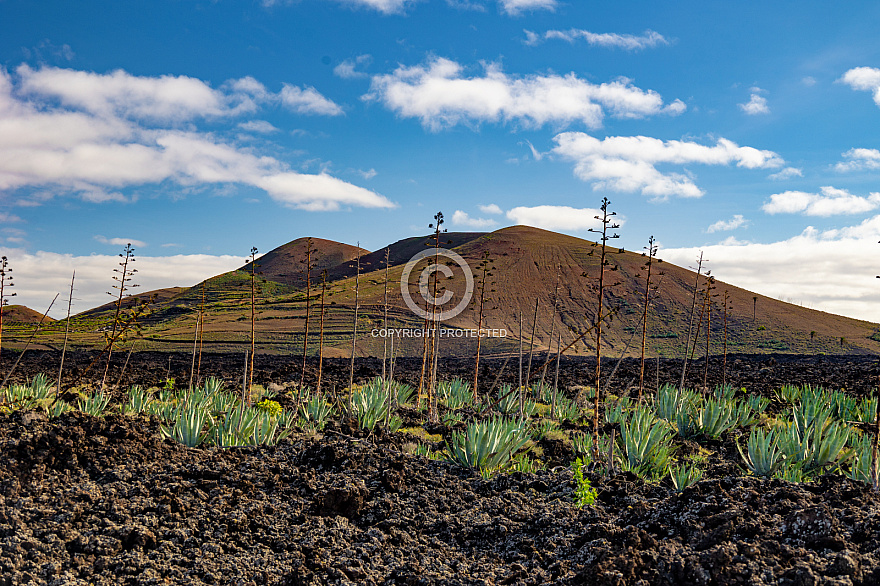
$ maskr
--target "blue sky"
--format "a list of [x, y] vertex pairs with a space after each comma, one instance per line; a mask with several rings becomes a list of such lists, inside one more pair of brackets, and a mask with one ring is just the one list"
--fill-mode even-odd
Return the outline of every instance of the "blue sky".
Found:
[[880, 6], [866, 2], [848, 3], [846, 11], [824, 2], [781, 3], [679, 2], [670, 7], [656, 2], [585, 3], [556, 0], [375, 0], [71, 2], [0, 1], [0, 252], [8, 256], [16, 278], [17, 301], [42, 310], [77, 270], [77, 310], [105, 301], [114, 259], [126, 241], [136, 245], [142, 288], [189, 284], [241, 264], [252, 245], [263, 251], [308, 234], [373, 248], [425, 231], [433, 213], [442, 209], [452, 230], [494, 229], [519, 222], [584, 237], [602, 196], [608, 196], [623, 222], [620, 245], [639, 250], [653, 233], [665, 259], [687, 267], [703, 249], [715, 276], [736, 285], [815, 308], [880, 322], [877, 275], [880, 271], [880, 38], [876, 34]]

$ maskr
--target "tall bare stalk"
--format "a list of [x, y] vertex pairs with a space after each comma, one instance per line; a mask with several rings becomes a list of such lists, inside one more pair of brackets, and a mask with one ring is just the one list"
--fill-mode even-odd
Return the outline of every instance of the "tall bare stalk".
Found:
[[[554, 331], [556, 311], [557, 311], [558, 291], [561, 267], [557, 264], [557, 270], [554, 291], [553, 304], [551, 312], [551, 324], [549, 334], [549, 338], [547, 356], [549, 357], [552, 350], [552, 340]], [[545, 377], [549, 360], [546, 359], [543, 367], [539, 386], [543, 386], [545, 381]]]
[[250, 393], [253, 383], [254, 362], [255, 350], [255, 315], [256, 293], [256, 271], [257, 265], [255, 261], [258, 250], [256, 247], [252, 247], [250, 256], [251, 274], [250, 278], [251, 290], [250, 307], [251, 305], [251, 325], [250, 340], [251, 344], [248, 370], [247, 375], [247, 403], [250, 404]]
[[199, 309], [198, 354], [196, 373], [196, 381], [200, 380], [200, 370], [202, 358], [204, 331], [204, 325], [205, 303], [206, 298], [205, 283], [203, 282], [201, 286], [201, 299]]
[[603, 214], [594, 217], [602, 223], [601, 229], [590, 229], [589, 231], [600, 235], [600, 252], [598, 293], [595, 330], [596, 339], [595, 348], [596, 357], [595, 388], [593, 423], [593, 441], [594, 459], [598, 462], [600, 458], [599, 449], [599, 412], [601, 388], [600, 384], [601, 362], [602, 324], [606, 316], [603, 315], [604, 303], [604, 293], [605, 283], [604, 278], [606, 267], [609, 263], [606, 259], [607, 240], [619, 238], [617, 233], [608, 234], [609, 230], [615, 230], [621, 226], [613, 222], [613, 218], [617, 213], [609, 210], [610, 201], [604, 196], [600, 209]]
[[[117, 337], [117, 333], [122, 324], [121, 321], [122, 302], [126, 292], [138, 285], [130, 284], [133, 274], [138, 271], [128, 266], [135, 261], [134, 250], [130, 242], [118, 256], [124, 260], [118, 264], [122, 269], [114, 269], [114, 274], [113, 279], [118, 283], [112, 287], [118, 290], [115, 302], [115, 311], [112, 331], [109, 339], [110, 341], [108, 349], [107, 361], [102, 379], [101, 386], [102, 392], [104, 388], [110, 365], [114, 342]], [[111, 296], [115, 293], [108, 292]]]
[[383, 327], [384, 331], [383, 342], [383, 350], [382, 373], [383, 380], [387, 380], [387, 368], [386, 363], [388, 359], [388, 279], [388, 275], [390, 260], [390, 248], [386, 246], [385, 265], [383, 291]]
[[[350, 411], [352, 405], [352, 398], [354, 379], [354, 370], [356, 349], [357, 333], [357, 325], [359, 309], [359, 288], [360, 266], [360, 255], [356, 259], [356, 277], [355, 300], [355, 304], [353, 326], [352, 343], [350, 367], [350, 376], [348, 398], [348, 406]], [[357, 247], [360, 248], [358, 241]]]
[[29, 347], [32, 341], [39, 331], [41, 330], [43, 323], [59, 295], [60, 294], [56, 294], [37, 326], [34, 330], [26, 343], [25, 347], [19, 355], [15, 362], [8, 372], [6, 376], [0, 384], [0, 388], [4, 388], [6, 384]]
[[75, 271], [73, 271], [72, 276], [68, 301], [67, 314], [65, 324], [65, 334], [61, 358], [60, 361], [56, 389], [56, 397], [60, 394], [62, 385], [62, 375], [68, 341], [69, 337], [70, 321], [74, 289]]
[[638, 398], [638, 402], [641, 403], [644, 390], [645, 361], [647, 334], [647, 319], [650, 302], [651, 280], [652, 267], [657, 253], [658, 247], [652, 234], [648, 240], [647, 253], [642, 255], [648, 257], [643, 267], [646, 271], [643, 312], [642, 319], [642, 334], [641, 347], [640, 370]]
[[325, 313], [326, 278], [327, 273], [325, 269], [322, 272], [322, 286], [320, 302], [319, 348], [318, 373], [317, 379], [316, 392], [320, 395], [321, 388], [323, 364], [324, 335]]
[[[430, 421], [435, 422], [439, 420], [437, 406], [436, 385], [437, 367], [439, 356], [439, 320], [437, 316], [437, 304], [438, 272], [435, 267], [433, 274], [433, 282], [430, 318], [433, 331], [431, 350], [431, 371], [428, 389], [428, 417]], [[436, 268], [439, 264], [440, 234], [447, 231], [441, 227], [444, 223], [444, 217], [442, 212], [438, 211], [433, 217], [435, 221], [428, 226], [434, 229], [434, 247], [435, 251], [434, 262]]]
[[307, 246], [305, 267], [306, 281], [306, 313], [303, 346], [303, 353], [301, 377], [299, 388], [302, 389], [304, 385], [306, 369], [307, 350], [309, 333], [310, 317], [311, 285], [310, 277], [311, 269], [314, 268], [311, 258], [314, 251], [312, 244], [312, 237], [307, 238]]
[[708, 378], [710, 351], [711, 323], [711, 317], [712, 291], [715, 287], [715, 278], [707, 275], [707, 279], [705, 295], [706, 321], [706, 359], [704, 367], [703, 386], [706, 391], [708, 391]]
[[[478, 379], [481, 354], [482, 329], [485, 309], [485, 303], [491, 299], [486, 296], [487, 279], [493, 275], [492, 270], [494, 268], [490, 259], [488, 251], [484, 251], [482, 259], [478, 266], [479, 276], [479, 280], [478, 284], [480, 293], [478, 301], [478, 314], [477, 343], [473, 389], [473, 401], [476, 402], [478, 395]], [[496, 291], [491, 288], [490, 292]]]
[[722, 377], [722, 386], [726, 386], [726, 375], [728, 348], [728, 326], [729, 312], [732, 308], [730, 304], [729, 290], [725, 289], [723, 295], [723, 337], [723, 354]]
[[525, 381], [526, 388], [527, 386], [528, 388], [531, 374], [532, 362], [534, 347], [534, 343], [536, 332], [539, 300], [536, 296], [535, 305], [535, 309], [533, 319], [533, 325], [530, 340], [529, 354], [527, 367]]
[[685, 349], [680, 386], [682, 388], [684, 388], [687, 370], [688, 357], [688, 353], [690, 349], [694, 315], [697, 301], [699, 280], [703, 262], [703, 252], [701, 251], [698, 259], [698, 263], [696, 271], [695, 281], [693, 289], [692, 306], [690, 312], [688, 328], [688, 334]]
[[0, 258], [0, 350], [2, 350], [3, 311], [8, 304], [8, 298], [16, 295], [14, 292], [10, 294], [5, 290], [14, 285], [11, 274], [13, 270], [8, 267], [8, 260], [5, 255]]

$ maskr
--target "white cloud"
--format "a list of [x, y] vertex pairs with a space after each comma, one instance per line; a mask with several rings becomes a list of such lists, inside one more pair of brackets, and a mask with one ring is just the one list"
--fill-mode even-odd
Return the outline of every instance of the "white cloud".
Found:
[[803, 173], [801, 169], [793, 167], [785, 167], [780, 171], [776, 173], [769, 175], [768, 178], [775, 181], [789, 179], [795, 177], [803, 177]]
[[880, 69], [868, 67], [859, 67], [848, 70], [838, 81], [849, 85], [852, 89], [862, 91], [869, 91], [873, 93], [873, 98], [876, 104], [880, 107]]
[[486, 205], [479, 205], [478, 207], [482, 213], [493, 214], [497, 215], [503, 213], [503, 210], [496, 204], [490, 204]]
[[729, 220], [720, 220], [710, 225], [707, 229], [707, 233], [713, 233], [719, 231], [727, 231], [734, 230], [741, 227], [745, 227], [748, 225], [748, 221], [741, 214], [736, 214]]
[[802, 84], [808, 87], [811, 87], [816, 85], [817, 81], [814, 77], [810, 76], [806, 76], [801, 79]]
[[475, 218], [471, 217], [465, 212], [461, 210], [456, 210], [452, 217], [452, 224], [455, 225], [476, 228], [488, 228], [497, 225], [496, 220], [485, 218]]
[[402, 13], [415, 0], [336, 0], [339, 2], [353, 7], [373, 9], [384, 14], [393, 14]]
[[[73, 311], [79, 312], [107, 303], [110, 298], [107, 294], [113, 284], [112, 277], [120, 259], [116, 254], [106, 255], [77, 256], [47, 252], [28, 253], [18, 249], [0, 249], [0, 253], [9, 257], [10, 265], [16, 274], [16, 302], [41, 312], [45, 311], [55, 294], [61, 293], [49, 316], [60, 318], [66, 314], [66, 296], [70, 286], [71, 272], [76, 271]], [[153, 257], [141, 256], [136, 253], [134, 267], [137, 271], [132, 283], [140, 286], [131, 290], [134, 295], [156, 289], [175, 286], [192, 286], [205, 279], [239, 267], [245, 264], [244, 256], [181, 255]], [[65, 304], [59, 301], [65, 297]]]
[[734, 163], [739, 167], [750, 169], [781, 167], [784, 162], [776, 153], [740, 145], [721, 137], [714, 146], [707, 146], [688, 141], [666, 141], [646, 136], [610, 137], [600, 140], [584, 133], [568, 132], [553, 137], [558, 146], [553, 148], [554, 153], [575, 163], [574, 173], [584, 181], [592, 182], [594, 190], [606, 189], [623, 192], [640, 192], [656, 200], [664, 200], [671, 196], [690, 197], [701, 197], [703, 193], [689, 176], [679, 173], [659, 171], [655, 165], [662, 164], [685, 165], [691, 163], [710, 165], [728, 165]]
[[757, 92], [763, 91], [759, 88], [752, 88], [752, 91], [749, 102], [738, 104], [739, 107], [748, 115], [769, 114], [770, 112], [766, 99]]
[[362, 71], [355, 70], [358, 65], [367, 65], [373, 60], [370, 54], [364, 54], [352, 59], [345, 60], [337, 65], [334, 69], [334, 74], [340, 78], [347, 79], [365, 78], [369, 75]]
[[107, 238], [101, 235], [97, 235], [93, 238], [101, 244], [125, 247], [127, 244], [131, 244], [134, 248], [142, 248], [148, 245], [144, 242], [139, 240], [128, 238], [121, 238], [117, 237], [111, 238]]
[[[28, 187], [41, 189], [40, 198], [60, 193], [74, 193], [89, 202], [130, 201], [119, 190], [129, 187], [171, 181], [181, 185], [242, 184], [263, 188], [275, 200], [285, 205], [312, 210], [333, 210], [345, 205], [376, 207], [394, 207], [392, 203], [383, 196], [324, 174], [310, 175], [290, 171], [288, 165], [272, 157], [262, 156], [219, 141], [213, 134], [144, 125], [129, 118], [132, 112], [149, 117], [154, 124], [162, 118], [171, 124], [194, 113], [179, 105], [189, 99], [175, 100], [176, 93], [163, 86], [156, 99], [166, 104], [152, 103], [144, 96], [156, 96], [156, 92], [143, 91], [127, 104], [121, 103], [115, 90], [120, 79], [125, 87], [142, 88], [141, 80], [119, 71], [107, 77], [88, 74], [72, 77], [73, 81], [84, 80], [97, 90], [93, 100], [83, 88], [71, 88], [67, 95], [74, 96], [78, 105], [58, 107], [54, 100], [66, 101], [52, 85], [45, 95], [38, 93], [43, 85], [31, 83], [35, 78], [28, 69], [22, 83], [30, 83], [26, 92], [16, 92], [10, 75], [0, 68], [0, 193]], [[234, 91], [258, 95], [260, 84], [246, 77]], [[157, 78], [146, 78], [148, 87]], [[310, 93], [301, 91], [297, 95], [309, 97]]]
[[785, 240], [767, 243], [749, 243], [729, 239], [726, 243], [698, 248], [663, 248], [661, 256], [666, 261], [683, 266], [691, 266], [701, 250], [709, 260], [713, 275], [720, 280], [774, 298], [795, 299], [816, 309], [880, 323], [880, 300], [878, 296], [877, 263], [880, 235], [880, 214], [855, 226], [839, 230], [819, 231], [809, 226], [802, 234]]
[[280, 94], [282, 104], [293, 111], [300, 114], [309, 114], [334, 116], [344, 114], [343, 110], [339, 105], [325, 97], [313, 87], [302, 88], [285, 83]]
[[368, 180], [373, 178], [378, 174], [376, 170], [372, 168], [371, 169], [364, 171], [362, 170], [357, 172], [363, 177]]
[[679, 115], [687, 108], [679, 99], [665, 106], [659, 93], [634, 87], [628, 79], [621, 79], [597, 85], [581, 79], [573, 73], [566, 75], [533, 75], [514, 77], [505, 74], [498, 64], [483, 63], [483, 76], [467, 77], [460, 64], [445, 58], [434, 58], [425, 65], [398, 68], [393, 73], [373, 76], [370, 91], [363, 99], [380, 102], [400, 116], [420, 119], [425, 127], [435, 131], [458, 124], [478, 124], [482, 122], [517, 122], [529, 127], [538, 127], [546, 124], [565, 125], [578, 121], [590, 128], [600, 128], [606, 111], [617, 118], [639, 118], [659, 114]]
[[865, 197], [854, 195], [845, 190], [826, 186], [820, 188], [821, 194], [791, 191], [771, 195], [770, 200], [763, 204], [762, 210], [769, 214], [788, 213], [801, 213], [805, 215], [826, 217], [834, 215], [855, 214], [871, 211], [880, 207], [880, 193], [872, 193]]
[[873, 170], [880, 169], [880, 150], [874, 149], [858, 148], [854, 148], [842, 154], [845, 159], [849, 159], [848, 161], [836, 163], [835, 169], [840, 172], [844, 172], [864, 170]]
[[[641, 35], [610, 33], [596, 33], [581, 29], [571, 29], [567, 30], [547, 30], [543, 36], [543, 40], [562, 40], [571, 43], [580, 40], [586, 41], [589, 45], [606, 48], [615, 48], [633, 51], [665, 45], [669, 45], [669, 41], [662, 35], [654, 31], [648, 30]], [[541, 37], [530, 31], [526, 31], [527, 37], [526, 44], [533, 45], [537, 43]]]
[[503, 12], [513, 16], [517, 16], [521, 14], [525, 11], [540, 10], [545, 10], [554, 11], [557, 6], [557, 0], [499, 0], [500, 6]]
[[18, 215], [11, 214], [4, 212], [0, 212], [0, 223], [15, 223], [24, 221]]
[[[513, 208], [506, 213], [506, 217], [518, 224], [556, 231], [573, 231], [578, 232], [585, 231], [591, 228], [596, 229], [601, 229], [601, 222], [595, 217], [601, 214], [601, 210], [589, 208], [574, 208], [567, 206], [540, 205], [542, 206], [526, 207], [522, 206]], [[615, 223], [622, 225], [625, 220], [620, 216], [615, 216]]]
[[262, 134], [269, 134], [281, 131], [270, 123], [263, 120], [252, 120], [244, 122], [238, 124], [238, 127], [246, 131], [254, 132]]
[[16, 71], [20, 79], [19, 89], [23, 94], [56, 98], [63, 106], [80, 110], [105, 118], [117, 117], [164, 122], [178, 122], [208, 116], [228, 116], [255, 110], [254, 91], [256, 82], [251, 78], [231, 82], [231, 92], [217, 91], [201, 80], [184, 76], [138, 77], [119, 70], [106, 74], [47, 67], [36, 70], [22, 64]]

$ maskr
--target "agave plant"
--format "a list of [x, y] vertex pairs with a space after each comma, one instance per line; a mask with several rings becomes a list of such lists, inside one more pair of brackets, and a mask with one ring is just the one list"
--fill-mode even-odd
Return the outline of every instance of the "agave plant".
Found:
[[703, 470], [698, 467], [697, 464], [693, 463], [671, 466], [669, 469], [669, 475], [674, 487], [678, 493], [702, 479], [703, 474]]
[[513, 388], [510, 384], [505, 384], [500, 387], [499, 394], [499, 401], [496, 407], [499, 412], [504, 415], [511, 415], [518, 412], [519, 408], [519, 401], [518, 394], [513, 392]]
[[137, 385], [133, 385], [129, 390], [126, 397], [126, 402], [122, 405], [121, 410], [123, 414], [140, 414], [145, 412], [151, 400], [151, 393]]
[[471, 423], [464, 433], [456, 432], [452, 434], [452, 442], [446, 442], [450, 460], [467, 467], [490, 473], [497, 471], [509, 463], [513, 455], [523, 447], [532, 438], [525, 420], [508, 420], [500, 416], [488, 421]]
[[205, 409], [201, 408], [197, 405], [181, 402], [175, 410], [172, 425], [161, 425], [159, 430], [166, 436], [188, 447], [195, 447], [201, 444], [209, 435], [209, 431], [205, 429], [206, 425], [210, 428], [210, 416]]
[[860, 438], [853, 449], [853, 457], [851, 465], [847, 472], [847, 476], [851, 479], [863, 482], [867, 484], [873, 484], [872, 467], [873, 442], [871, 437], [866, 434]]
[[106, 410], [110, 400], [110, 395], [105, 393], [103, 389], [78, 400], [77, 403], [77, 409], [83, 413], [96, 417], [102, 416]]
[[684, 406], [686, 396], [685, 392], [670, 384], [665, 384], [658, 389], [653, 401], [653, 407], [658, 417], [666, 420], [670, 422], [674, 421]]
[[737, 443], [737, 448], [747, 467], [755, 476], [770, 477], [785, 464], [786, 457], [779, 445], [779, 441], [774, 431], [767, 433], [761, 429], [756, 428], [751, 431], [747, 445], [747, 455]]
[[700, 410], [696, 420], [696, 424], [699, 429], [700, 434], [709, 438], [719, 438], [727, 431], [735, 426], [737, 422], [733, 409], [728, 401], [722, 400], [711, 397], [706, 400], [704, 405]]
[[355, 418], [360, 428], [371, 432], [379, 422], [383, 422], [391, 409], [388, 399], [388, 393], [383, 380], [378, 378], [353, 391], [350, 402], [351, 406], [351, 416]]
[[334, 410], [321, 393], [308, 398], [299, 408], [298, 414], [305, 427], [312, 429], [323, 430]]
[[437, 389], [438, 401], [451, 410], [457, 410], [469, 404], [473, 398], [473, 394], [471, 390], [470, 384], [457, 377], [449, 381], [444, 381], [439, 383]]
[[633, 411], [630, 415], [621, 425], [621, 443], [625, 456], [622, 468], [633, 472], [646, 479], [655, 480], [666, 474], [672, 448], [670, 440], [672, 432], [667, 422], [655, 419], [652, 411], [647, 408], [639, 408]]
[[856, 415], [856, 420], [863, 423], [872, 423], [876, 421], [876, 417], [878, 401], [876, 397], [866, 397], [859, 403]]
[[580, 409], [575, 401], [569, 399], [560, 394], [557, 398], [556, 413], [557, 418], [560, 422], [569, 421], [576, 423], [580, 417]]

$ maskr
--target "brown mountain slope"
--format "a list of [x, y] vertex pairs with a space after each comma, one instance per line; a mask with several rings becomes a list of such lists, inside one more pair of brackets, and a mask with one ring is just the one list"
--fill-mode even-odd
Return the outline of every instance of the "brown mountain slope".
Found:
[[[482, 327], [506, 331], [508, 337], [484, 341], [483, 352], [515, 352], [519, 346], [521, 317], [525, 350], [529, 350], [536, 300], [538, 309], [533, 348], [546, 350], [552, 344], [554, 351], [559, 335], [566, 346], [592, 326], [596, 312], [599, 259], [595, 242], [529, 227], [515, 226], [488, 233], [444, 233], [444, 244], [462, 256], [475, 274], [476, 287], [470, 303], [460, 313], [441, 324], [457, 331], [456, 337], [441, 340], [441, 355], [474, 356], [476, 340], [457, 335], [478, 326], [480, 260], [493, 261]], [[816, 311], [756, 294], [718, 281], [713, 292], [709, 352], [717, 355], [723, 351], [724, 327], [720, 295], [728, 291], [727, 337], [729, 353], [880, 353], [877, 324]], [[389, 348], [376, 331], [384, 325], [384, 299], [387, 288], [389, 327], [420, 330], [425, 322], [405, 302], [400, 283], [407, 261], [416, 253], [429, 249], [429, 236], [409, 238], [389, 245], [391, 260], [386, 289], [383, 249], [362, 256], [358, 304], [358, 355], [381, 355]], [[295, 270], [290, 270], [305, 247], [301, 238], [262, 257], [255, 320], [257, 343], [263, 352], [301, 353], [307, 301]], [[609, 247], [604, 313], [615, 313], [604, 327], [603, 356], [639, 355], [644, 291], [643, 255]], [[649, 307], [646, 350], [648, 355], [681, 358], [685, 352], [696, 273], [667, 263], [656, 264], [652, 282], [659, 287]], [[250, 275], [239, 269], [205, 281], [205, 350], [238, 351], [250, 343]], [[148, 324], [144, 348], [192, 347], [201, 296], [201, 284], [183, 291], [169, 289], [165, 300], [157, 304]], [[329, 269], [325, 317], [325, 355], [350, 352], [355, 302], [354, 263], [350, 259]], [[437, 296], [449, 290], [453, 297], [442, 309], [457, 305], [466, 287], [461, 270], [452, 265], [453, 278], [441, 278]], [[320, 312], [320, 286], [311, 291], [309, 353], [316, 352]], [[395, 340], [395, 356], [421, 356], [424, 339], [413, 336]], [[433, 259], [423, 259], [410, 274], [406, 290], [417, 305], [424, 306], [417, 279]], [[699, 330], [695, 357], [706, 353], [706, 325], [697, 302], [693, 331]], [[594, 350], [594, 336], [588, 335], [566, 353], [591, 354]], [[82, 344], [93, 343], [94, 325], [81, 333]], [[359, 248], [320, 244], [351, 255]], [[558, 297], [554, 313], [554, 290], [558, 283]], [[702, 288], [707, 280], [701, 275], [697, 288]], [[105, 306], [87, 313], [96, 314], [109, 308]]]
[[[312, 251], [311, 258], [313, 283], [318, 280], [323, 270], [330, 270], [360, 256], [368, 254], [367, 250], [346, 244], [325, 239], [302, 237], [278, 247], [258, 258], [257, 263], [258, 271], [263, 279], [297, 287], [305, 287], [305, 282], [308, 241], [311, 240]], [[250, 272], [250, 262], [238, 270]]]
[[[4, 323], [38, 324], [43, 318], [44, 315], [23, 305], [8, 305], [2, 308], [2, 314]], [[47, 316], [43, 323], [54, 321], [52, 318]]]
[[[536, 299], [538, 306], [535, 346], [547, 349], [552, 328], [554, 342], [561, 331], [565, 346], [591, 325], [596, 314], [599, 250], [593, 242], [534, 228], [517, 225], [473, 238], [455, 249], [477, 273], [480, 260], [485, 254], [494, 262], [491, 299], [485, 312], [484, 327], [503, 328], [517, 340], [520, 312], [523, 317], [523, 338], [530, 339]], [[722, 353], [724, 332], [721, 295], [727, 290], [729, 296], [728, 345], [729, 352], [761, 352], [842, 353], [863, 352], [880, 353], [880, 343], [870, 337], [877, 332], [877, 324], [820, 312], [759, 295], [726, 283], [716, 281], [711, 316], [710, 353]], [[606, 272], [605, 312], [616, 310], [615, 318], [606, 326], [602, 352], [617, 356], [629, 345], [626, 355], [638, 355], [641, 339], [641, 316], [644, 299], [643, 258], [641, 254], [609, 247], [610, 270]], [[655, 265], [652, 282], [659, 285], [648, 312], [648, 355], [680, 356], [684, 355], [696, 273], [674, 265], [662, 263]], [[361, 276], [361, 302], [364, 314], [376, 316], [381, 310], [384, 275], [381, 270]], [[393, 315], [412, 326], [419, 323], [405, 305], [398, 285], [403, 267], [395, 267], [390, 272], [389, 300]], [[475, 328], [478, 322], [477, 295], [465, 311], [443, 324], [455, 328]], [[464, 292], [464, 280], [458, 273], [451, 279], [442, 279], [443, 285], [455, 294], [447, 306], [454, 306]], [[701, 299], [697, 303], [693, 330], [700, 326], [695, 356], [705, 353], [705, 319], [700, 323]], [[337, 303], [353, 304], [352, 279], [337, 283], [342, 292], [335, 298]], [[593, 353], [593, 335], [575, 347], [578, 353]], [[559, 285], [557, 312], [552, 312], [555, 283]], [[411, 285], [413, 299], [419, 299], [416, 285]], [[414, 271], [409, 283], [416, 283], [418, 272]], [[474, 346], [457, 340], [452, 345]], [[700, 277], [698, 288], [702, 288], [706, 278]]]
[[[176, 297], [189, 290], [185, 287], [169, 287], [150, 291], [140, 292], [136, 289], [132, 290], [131, 294], [123, 298], [122, 303], [122, 308], [128, 308], [133, 306], [140, 301], [145, 301], [152, 298], [154, 308], [162, 307], [173, 302]], [[115, 299], [105, 304], [80, 313], [75, 317], [82, 318], [92, 317], [115, 309]]]

